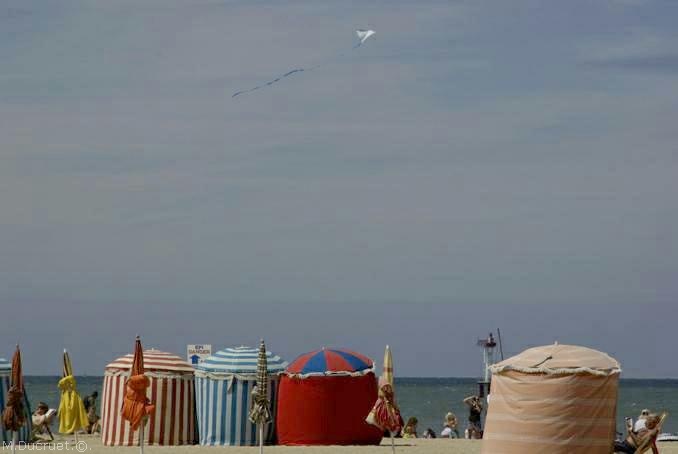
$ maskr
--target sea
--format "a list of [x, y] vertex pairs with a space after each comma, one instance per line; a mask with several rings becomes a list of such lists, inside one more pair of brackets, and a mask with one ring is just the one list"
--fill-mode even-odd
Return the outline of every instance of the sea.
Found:
[[[405, 420], [412, 416], [419, 420], [418, 431], [420, 435], [429, 427], [438, 433], [442, 430], [443, 420], [447, 412], [454, 412], [461, 422], [462, 432], [465, 425], [467, 411], [462, 401], [464, 397], [476, 393], [478, 388], [475, 378], [396, 378], [395, 384], [397, 401]], [[678, 379], [622, 379], [620, 383], [617, 422], [618, 431], [623, 431], [625, 416], [636, 418], [642, 409], [647, 408], [655, 412], [666, 411], [670, 413], [664, 427], [665, 432], [678, 432]], [[59, 400], [59, 392], [56, 385], [60, 377], [52, 376], [26, 376], [25, 381], [26, 391], [33, 409], [40, 400], [46, 403], [52, 408], [58, 408]], [[77, 377], [79, 392], [84, 396], [97, 389], [102, 396], [103, 377]]]

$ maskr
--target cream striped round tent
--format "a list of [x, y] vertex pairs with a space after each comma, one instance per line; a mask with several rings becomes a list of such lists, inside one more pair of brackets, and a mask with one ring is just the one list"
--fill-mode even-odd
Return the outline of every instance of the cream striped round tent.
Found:
[[[249, 421], [248, 415], [252, 402], [252, 390], [256, 384], [258, 349], [243, 346], [221, 350], [198, 365], [196, 372], [196, 405], [200, 445], [225, 445], [240, 446], [257, 444], [256, 426]], [[274, 441], [275, 431], [275, 419], [279, 376], [287, 366], [287, 362], [267, 350], [267, 358], [269, 381], [267, 389], [271, 410], [274, 420], [265, 427], [265, 443], [270, 444]]]
[[[7, 393], [10, 386], [11, 363], [0, 357], [0, 412], [4, 410], [7, 399]], [[31, 412], [26, 393], [24, 396], [24, 405], [26, 417], [26, 424], [18, 431], [18, 441], [29, 442], [31, 439]], [[13, 438], [12, 432], [5, 430], [3, 425], [0, 420], [0, 443], [5, 442], [11, 442]]]
[[527, 452], [557, 454], [610, 454], [615, 434], [618, 381], [621, 370], [618, 362], [606, 354], [589, 348], [556, 344], [529, 349], [518, 355], [491, 366], [492, 377], [486, 425], [483, 437], [481, 454], [514, 454]]
[[[145, 443], [151, 445], [182, 445], [195, 443], [194, 380], [194, 370], [191, 365], [176, 355], [152, 349], [144, 351], [145, 375], [150, 378], [151, 385], [147, 391], [147, 396], [155, 405], [155, 410], [145, 427], [144, 435]], [[103, 388], [102, 407], [102, 435], [103, 443], [108, 446], [130, 446], [138, 444], [139, 431], [131, 432], [129, 422], [123, 420], [120, 413], [125, 390], [125, 382], [129, 376], [134, 354], [129, 354], [114, 361], [106, 366]]]

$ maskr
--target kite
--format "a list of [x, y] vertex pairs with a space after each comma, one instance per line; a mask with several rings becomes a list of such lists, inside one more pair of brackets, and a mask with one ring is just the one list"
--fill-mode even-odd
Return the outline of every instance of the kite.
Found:
[[[252, 92], [272, 85], [292, 75], [306, 71], [311, 71], [318, 68], [323, 65], [318, 65], [308, 68], [299, 68], [293, 69], [263, 84], [247, 89], [235, 92], [231, 97], [234, 98], [240, 95]], [[356, 30], [356, 34], [360, 41], [352, 48], [355, 49], [359, 47], [368, 39], [376, 33], [374, 30], [364, 30], [360, 29]], [[338, 56], [343, 56], [343, 53]]]

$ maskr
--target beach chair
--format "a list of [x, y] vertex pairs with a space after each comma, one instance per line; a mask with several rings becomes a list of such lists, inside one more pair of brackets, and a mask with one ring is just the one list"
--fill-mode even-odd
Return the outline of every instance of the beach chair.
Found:
[[655, 436], [648, 438], [641, 443], [636, 450], [636, 454], [643, 454], [654, 448], [655, 452], [659, 452], [658, 448], [656, 444], [657, 435], [661, 432], [661, 428], [664, 422], [668, 415], [665, 411], [660, 416], [660, 420], [656, 427], [657, 433]]

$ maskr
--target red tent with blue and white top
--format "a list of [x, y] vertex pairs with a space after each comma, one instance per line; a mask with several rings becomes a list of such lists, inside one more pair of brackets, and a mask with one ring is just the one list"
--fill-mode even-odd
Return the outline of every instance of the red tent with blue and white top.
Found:
[[343, 349], [321, 349], [301, 355], [287, 367], [280, 381], [278, 396], [277, 423], [277, 435], [278, 443], [284, 445], [360, 445], [379, 444], [383, 434], [379, 429], [365, 422], [365, 417], [370, 411], [378, 393], [373, 360], [359, 353]]

